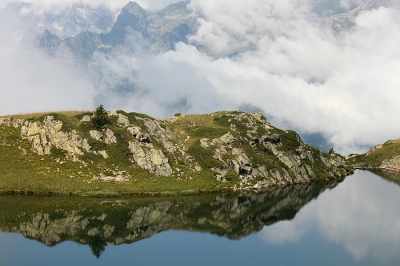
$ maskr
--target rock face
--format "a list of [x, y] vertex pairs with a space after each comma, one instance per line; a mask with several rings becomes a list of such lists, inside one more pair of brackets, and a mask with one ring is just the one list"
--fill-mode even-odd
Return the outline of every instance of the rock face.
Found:
[[94, 139], [98, 141], [103, 141], [107, 144], [117, 143], [117, 140], [114, 134], [111, 130], [107, 128], [104, 133], [100, 132], [96, 130], [90, 130], [90, 136]]

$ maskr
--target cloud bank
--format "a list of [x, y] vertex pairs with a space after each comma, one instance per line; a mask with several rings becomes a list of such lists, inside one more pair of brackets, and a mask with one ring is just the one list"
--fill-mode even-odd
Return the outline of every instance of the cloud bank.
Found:
[[[85, 103], [74, 100], [66, 101], [64, 106], [68, 109], [92, 107], [101, 102], [108, 108], [113, 108], [144, 112], [159, 117], [169, 117], [175, 112], [200, 113], [250, 106], [265, 113], [274, 125], [297, 130], [304, 134], [320, 132], [334, 149], [345, 154], [362, 151], [386, 140], [399, 137], [400, 125], [396, 120], [400, 113], [399, 92], [400, 77], [397, 72], [400, 66], [400, 9], [385, 7], [364, 10], [354, 18], [355, 28], [338, 34], [331, 28], [324, 15], [347, 11], [357, 5], [367, 3], [367, 0], [338, 0], [276, 1], [254, 0], [246, 1], [230, 0], [219, 2], [204, 0], [192, 0], [190, 6], [198, 17], [199, 28], [187, 44], [179, 43], [174, 51], [153, 55], [139, 53], [114, 56], [106, 56], [100, 53], [95, 54], [91, 64], [104, 74], [104, 81], [117, 79], [133, 81], [137, 86], [126, 94], [102, 88], [94, 88], [83, 78], [76, 79], [72, 74], [64, 75], [65, 86], [58, 86], [59, 91], [82, 87], [88, 97]], [[25, 84], [17, 78], [16, 86], [0, 84], [8, 98], [16, 103], [3, 109], [0, 113], [22, 112], [31, 110], [18, 104], [14, 94], [7, 92], [13, 89], [23, 93], [35, 90], [28, 80]], [[157, 10], [172, 2], [143, 0], [137, 2], [149, 10]], [[20, 66], [2, 62], [2, 69], [12, 67], [7, 84], [12, 84], [11, 79], [20, 73]], [[34, 75], [45, 77], [46, 70], [38, 68]], [[42, 87], [48, 91], [54, 91], [50, 82]], [[328, 13], [317, 12], [316, 7], [324, 7]], [[192, 45], [200, 45], [204, 49], [200, 52]], [[48, 5], [54, 1], [37, 1]], [[46, 110], [54, 107], [44, 105]], [[26, 66], [23, 71], [30, 72]], [[57, 71], [65, 71], [57, 67]]]

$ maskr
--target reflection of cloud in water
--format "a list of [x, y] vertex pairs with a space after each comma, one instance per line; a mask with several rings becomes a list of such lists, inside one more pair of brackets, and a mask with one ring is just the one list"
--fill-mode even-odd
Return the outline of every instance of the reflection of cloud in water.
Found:
[[[280, 223], [263, 229], [261, 234], [263, 239], [269, 243], [296, 242], [306, 232], [311, 225], [316, 225], [321, 235], [329, 241], [342, 245], [355, 259], [362, 259], [370, 256], [379, 259], [389, 259], [397, 255], [400, 244], [400, 209], [398, 205], [400, 198], [399, 187], [381, 179], [368, 172], [357, 172], [354, 176], [350, 177], [335, 189], [324, 193], [317, 200], [312, 202], [301, 210], [293, 221]], [[293, 234], [292, 238], [288, 234]]]
[[355, 258], [361, 258], [365, 257], [369, 254], [377, 258], [388, 258], [398, 253], [398, 248], [400, 244], [400, 209], [398, 205], [400, 198], [399, 187], [393, 185], [376, 177], [372, 173], [365, 172], [349, 178], [346, 183], [322, 197], [317, 203], [317, 222], [320, 229], [327, 238], [337, 243], [341, 243]]
[[269, 227], [265, 227], [262, 232], [262, 237], [266, 242], [270, 243], [275, 244], [275, 243], [282, 244], [286, 242], [293, 243], [298, 242], [301, 238], [303, 236], [304, 232], [303, 228], [298, 224], [288, 221], [284, 221], [273, 225]]

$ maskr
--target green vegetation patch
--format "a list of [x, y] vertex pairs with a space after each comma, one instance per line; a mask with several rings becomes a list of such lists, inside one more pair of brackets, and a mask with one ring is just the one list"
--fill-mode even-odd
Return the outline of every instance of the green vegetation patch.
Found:
[[203, 138], [207, 138], [211, 139], [218, 138], [229, 132], [225, 129], [223, 128], [203, 127], [202, 127], [197, 129], [193, 132], [192, 137]]
[[203, 169], [217, 168], [218, 167], [223, 166], [223, 162], [213, 158], [214, 154], [214, 151], [210, 148], [203, 148], [201, 145], [199, 140], [195, 142], [188, 148], [187, 153], [192, 156], [194, 156], [196, 160], [200, 165]]
[[276, 128], [274, 128], [269, 131], [273, 134], [277, 134], [280, 136], [282, 145], [281, 147], [278, 147], [279, 150], [284, 151], [295, 151], [300, 145], [300, 138], [298, 134], [295, 131], [291, 130], [283, 130]]

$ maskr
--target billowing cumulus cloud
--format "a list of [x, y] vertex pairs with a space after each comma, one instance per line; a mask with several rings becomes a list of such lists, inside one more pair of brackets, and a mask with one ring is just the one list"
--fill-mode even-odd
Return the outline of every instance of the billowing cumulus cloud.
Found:
[[[303, 134], [317, 132], [321, 133], [335, 150], [345, 154], [362, 151], [386, 140], [399, 137], [400, 125], [397, 121], [400, 110], [399, 99], [400, 76], [396, 73], [400, 66], [400, 9], [385, 7], [361, 10], [353, 19], [355, 26], [349, 31], [336, 32], [331, 27], [325, 16], [347, 11], [357, 5], [378, 2], [363, 0], [285, 0], [279, 1], [251, 0], [247, 1], [231, 0], [224, 1], [192, 0], [189, 6], [198, 17], [199, 26], [196, 33], [189, 38], [189, 44], [179, 43], [174, 51], [150, 55], [142, 54], [140, 47], [147, 44], [131, 42], [140, 39], [134, 34], [126, 40], [133, 43], [135, 53], [106, 56], [100, 53], [95, 54], [91, 66], [98, 69], [102, 74], [101, 84], [111, 84], [115, 79], [136, 84], [134, 88], [126, 88], [123, 95], [122, 91], [105, 90], [102, 86], [94, 88], [82, 77], [77, 78], [70, 73], [63, 76], [66, 85], [57, 87], [61, 92], [66, 86], [85, 87], [87, 102], [78, 106], [93, 106], [100, 102], [107, 107], [145, 112], [158, 117], [169, 117], [175, 112], [201, 113], [250, 106], [265, 113], [274, 125], [285, 128], [293, 128]], [[175, 1], [137, 1], [148, 10], [158, 10]], [[20, 66], [9, 69], [9, 77], [18, 76]], [[65, 108], [74, 109], [79, 100], [65, 103]], [[24, 85], [16, 83], [22, 90], [32, 91], [31, 84]], [[22, 112], [30, 108], [20, 108], [17, 103], [12, 110]], [[17, 43], [15, 31], [8, 31], [8, 35]], [[121, 8], [127, 1], [112, 1]], [[51, 4], [55, 2], [37, 0], [36, 4]], [[63, 73], [64, 68], [58, 67], [51, 70]], [[1, 63], [4, 69], [15, 63]], [[110, 1], [95, 1], [110, 6]], [[35, 75], [40, 76], [42, 72], [38, 70]], [[200, 52], [194, 45], [202, 47]], [[9, 93], [8, 98], [16, 97]], [[320, 8], [328, 11], [323, 13]]]

